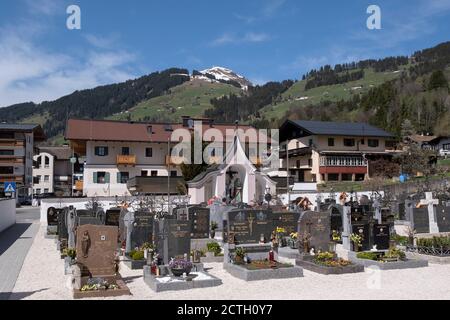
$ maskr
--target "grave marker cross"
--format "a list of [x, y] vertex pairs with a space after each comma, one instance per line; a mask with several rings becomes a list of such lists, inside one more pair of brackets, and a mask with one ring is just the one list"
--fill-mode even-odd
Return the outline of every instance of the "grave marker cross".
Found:
[[131, 252], [132, 248], [131, 247], [131, 235], [133, 228], [135, 219], [134, 214], [134, 213], [129, 211], [129, 212], [126, 213], [124, 217], [124, 222], [126, 229], [126, 253], [127, 253]]
[[432, 192], [426, 192], [426, 199], [424, 199], [420, 200], [420, 205], [423, 206], [428, 206], [428, 210], [429, 222], [430, 233], [439, 233], [439, 228], [437, 223], [437, 219], [436, 215], [435, 206], [439, 204], [439, 200], [437, 199], [433, 199], [433, 195]]

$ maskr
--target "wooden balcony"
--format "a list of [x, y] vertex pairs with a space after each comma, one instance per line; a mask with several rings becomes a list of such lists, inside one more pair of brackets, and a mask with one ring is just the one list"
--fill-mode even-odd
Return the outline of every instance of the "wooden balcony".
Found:
[[136, 164], [136, 156], [134, 155], [118, 155], [117, 158], [117, 165], [128, 165], [135, 166]]
[[9, 163], [15, 165], [19, 164], [23, 164], [24, 163], [24, 159], [20, 157], [21, 158], [19, 158], [12, 156], [0, 156], [0, 163], [3, 164]]
[[83, 180], [77, 180], [75, 183], [75, 187], [73, 188], [77, 191], [83, 191]]
[[0, 174], [0, 183], [9, 182], [23, 183], [23, 176], [19, 176], [9, 175]]
[[7, 139], [0, 139], [0, 147], [24, 147], [25, 145], [25, 141], [21, 140]]

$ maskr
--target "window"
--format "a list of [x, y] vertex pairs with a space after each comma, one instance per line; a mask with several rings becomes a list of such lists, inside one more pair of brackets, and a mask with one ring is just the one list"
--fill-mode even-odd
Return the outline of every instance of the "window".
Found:
[[98, 156], [107, 156], [108, 154], [108, 147], [102, 146], [99, 146], [95, 147], [95, 155]]
[[177, 177], [177, 171], [171, 171], [171, 177]]
[[339, 174], [333, 174], [335, 173], [331, 174], [332, 173], [328, 174], [328, 181], [339, 181]]
[[156, 171], [152, 170], [151, 173], [152, 178], [153, 177], [157, 177], [158, 175], [158, 171]]
[[0, 132], [0, 139], [13, 139], [15, 138], [14, 133], [15, 132]]
[[129, 172], [118, 172], [117, 175], [117, 183], [122, 184], [126, 184], [129, 179]]
[[141, 173], [141, 177], [147, 177], [148, 175], [148, 171], [146, 170], [142, 170]]
[[0, 167], [0, 174], [14, 174], [14, 167]]
[[309, 139], [309, 147], [312, 147], [313, 145], [313, 139]]
[[313, 160], [312, 159], [308, 159], [308, 166], [311, 167], [313, 166]]
[[445, 150], [450, 150], [450, 144], [443, 144], [443, 145], [442, 149]]
[[153, 149], [151, 148], [146, 148], [145, 153], [146, 157], [153, 157]]
[[13, 156], [14, 154], [14, 150], [0, 150], [0, 155], [3, 156]]
[[49, 157], [46, 156], [44, 157], [45, 161], [45, 166], [43, 167], [48, 168], [49, 168], [50, 161]]
[[361, 139], [360, 142], [361, 145], [364, 145], [365, 143], [365, 139]]
[[93, 183], [98, 184], [106, 184], [110, 183], [110, 174], [106, 172], [94, 172], [93, 175]]
[[352, 181], [353, 179], [353, 175], [350, 173], [342, 173], [341, 176], [341, 180], [344, 181]]
[[36, 194], [39, 194], [37, 195], [41, 194], [41, 189], [39, 188], [37, 189], [36, 190]]
[[127, 156], [130, 155], [130, 148], [128, 147], [122, 147], [121, 155]]
[[332, 147], [335, 146], [335, 142], [334, 138], [328, 138], [328, 146]]
[[301, 162], [302, 161], [298, 160], [296, 162], [296, 167], [299, 168], [301, 167]]
[[379, 146], [379, 140], [375, 139], [369, 139], [368, 142], [368, 146], [371, 147], [375, 148]]
[[352, 147], [355, 146], [355, 139], [344, 139], [344, 146], [348, 147]]
[[45, 175], [44, 178], [44, 182], [49, 182], [49, 175]]
[[45, 188], [44, 191], [44, 193], [49, 193], [49, 189], [47, 188]]

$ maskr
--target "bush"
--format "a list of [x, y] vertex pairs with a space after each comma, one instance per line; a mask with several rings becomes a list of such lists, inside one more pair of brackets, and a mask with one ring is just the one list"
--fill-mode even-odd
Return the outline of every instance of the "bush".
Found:
[[144, 253], [145, 252], [141, 251], [134, 250], [130, 252], [130, 257], [133, 258], [131, 259], [136, 261], [139, 260], [143, 260], [144, 258]]
[[388, 258], [396, 258], [400, 260], [404, 260], [406, 257], [406, 256], [405, 252], [399, 249], [395, 248], [392, 248], [386, 253], [385, 257]]
[[393, 240], [399, 245], [405, 246], [409, 244], [409, 238], [406, 236], [401, 236], [397, 234], [392, 236], [391, 237], [392, 241]]
[[357, 258], [362, 259], [368, 260], [372, 260], [377, 261], [378, 259], [378, 257], [376, 253], [370, 252], [360, 252], [358, 253], [357, 254]]
[[222, 250], [221, 249], [220, 245], [216, 242], [212, 242], [207, 244], [207, 248], [208, 252], [213, 252], [215, 255], [216, 256], [220, 254]]
[[446, 248], [450, 248], [450, 236], [444, 236], [436, 237], [436, 236], [432, 238], [421, 238], [417, 239], [417, 245], [420, 247], [430, 247], [428, 248], [434, 247], [439, 248], [441, 247]]

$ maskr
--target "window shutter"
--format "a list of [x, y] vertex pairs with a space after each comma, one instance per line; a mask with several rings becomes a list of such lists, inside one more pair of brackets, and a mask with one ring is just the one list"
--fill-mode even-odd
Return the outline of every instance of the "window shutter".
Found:
[[120, 184], [121, 182], [121, 174], [119, 171], [117, 174], [117, 183]]
[[94, 172], [93, 175], [93, 183], [96, 183], [94, 184], [98, 183], [98, 179], [97, 172]]
[[105, 183], [110, 183], [110, 173], [105, 173]]

